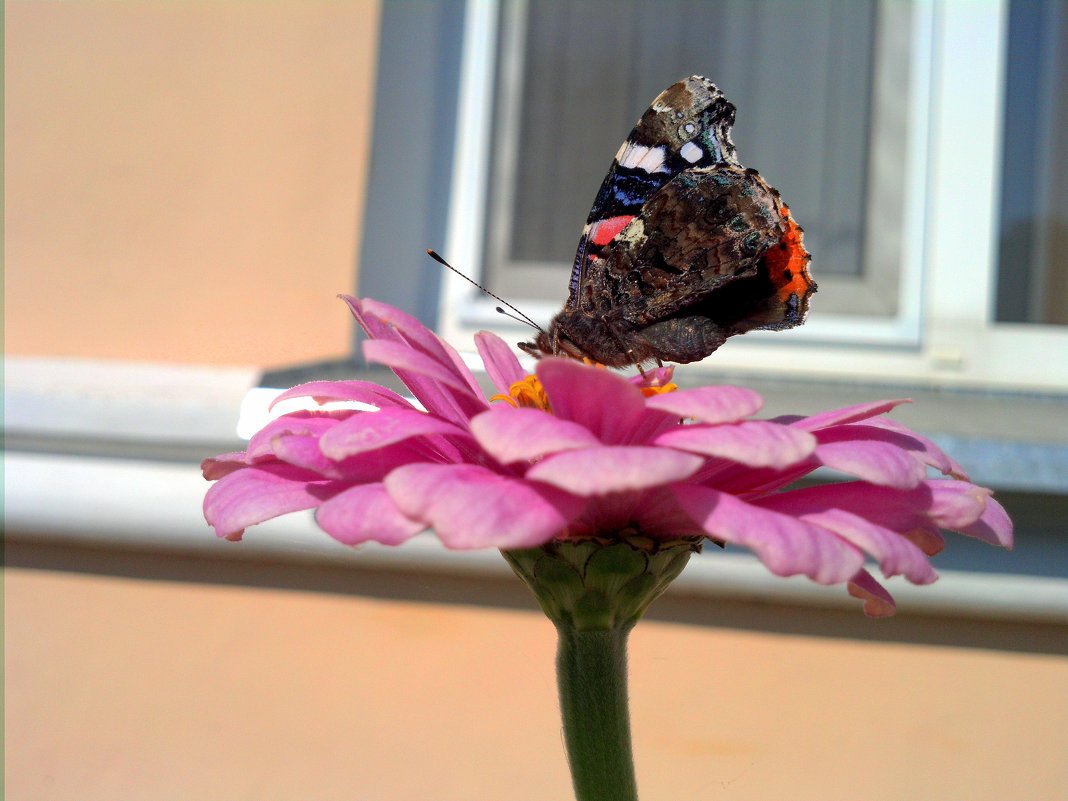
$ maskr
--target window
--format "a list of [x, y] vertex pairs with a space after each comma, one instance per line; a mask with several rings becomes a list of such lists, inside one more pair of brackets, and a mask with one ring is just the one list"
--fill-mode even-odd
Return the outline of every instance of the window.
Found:
[[[1021, 196], [1032, 221], [1062, 207], [1054, 179], [1035, 186], [1034, 175], [1052, 175], [1065, 158], [1050, 135], [1063, 112], [1063, 11], [1042, 3], [1042, 53], [1019, 33], [1023, 12], [1000, 5], [938, 6], [928, 2], [703, 3], [698, 2], [616, 3], [506, 1], [468, 4], [447, 255], [537, 319], [547, 320], [565, 298], [569, 265], [582, 223], [612, 153], [656, 92], [686, 74], [702, 73], [716, 81], [739, 109], [735, 137], [743, 163], [757, 167], [784, 195], [805, 227], [819, 289], [807, 325], [791, 332], [757, 333], [736, 339], [704, 363], [708, 370], [758, 371], [924, 385], [1063, 390], [1068, 380], [1068, 335], [1048, 313], [1022, 328], [1020, 313], [1007, 311], [1022, 292], [1009, 276], [998, 285], [998, 202], [1018, 216]], [[460, 280], [446, 277], [440, 324], [448, 336], [465, 337], [481, 326], [508, 327], [485, 298]], [[1044, 128], [1002, 112], [1021, 82], [1043, 97]], [[1026, 266], [1031, 296], [1046, 298], [1059, 284], [1054, 260], [1037, 258]], [[1030, 132], [1031, 172], [1017, 170], [1009, 145], [1014, 125]], [[1061, 228], [1044, 221], [1027, 234], [1030, 251], [1049, 252]], [[1005, 59], [1015, 46], [1033, 52], [1030, 72]], [[1054, 300], [1045, 305], [1062, 311], [1068, 304]]]
[[[896, 82], [907, 81], [909, 25], [906, 6], [854, 1], [784, 5], [665, 2], [607, 5], [573, 1], [550, 3], [509, 2], [502, 7], [493, 128], [484, 259], [487, 281], [500, 294], [558, 301], [573, 258], [578, 231], [614, 152], [634, 121], [660, 89], [693, 72], [713, 77], [740, 111], [734, 134], [743, 163], [758, 167], [795, 207], [807, 209], [806, 243], [819, 257], [822, 309], [893, 317], [899, 305], [900, 227], [906, 139]], [[894, 76], [888, 87], [873, 84], [873, 74]], [[755, 51], [770, 54], [754, 62]]]

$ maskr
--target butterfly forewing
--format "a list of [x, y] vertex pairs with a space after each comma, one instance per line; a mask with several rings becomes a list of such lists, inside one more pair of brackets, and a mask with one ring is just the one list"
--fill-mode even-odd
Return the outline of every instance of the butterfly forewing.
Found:
[[698, 76], [692, 76], [671, 86], [656, 98], [619, 149], [594, 201], [578, 246], [569, 286], [569, 304], [573, 299], [583, 271], [600, 252], [638, 213], [644, 204], [673, 178], [684, 170], [734, 160], [735, 149], [729, 137], [735, 114], [734, 107], [711, 81]]

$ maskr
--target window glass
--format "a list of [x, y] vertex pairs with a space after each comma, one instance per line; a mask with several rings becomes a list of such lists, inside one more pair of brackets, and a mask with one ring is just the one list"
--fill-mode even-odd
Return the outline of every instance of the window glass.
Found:
[[1009, 6], [998, 274], [996, 319], [1000, 322], [1068, 325], [1068, 185], [1068, 3], [1013, 0]]

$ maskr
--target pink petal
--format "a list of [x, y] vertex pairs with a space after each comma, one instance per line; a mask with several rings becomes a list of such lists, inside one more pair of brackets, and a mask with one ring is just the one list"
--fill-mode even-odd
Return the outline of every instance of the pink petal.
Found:
[[347, 304], [357, 321], [372, 339], [395, 341], [406, 344], [410, 349], [416, 350], [445, 365], [451, 365], [451, 360], [442, 341], [420, 321], [413, 316], [395, 307], [370, 298], [360, 299], [345, 295], [338, 296]]
[[421, 464], [402, 467], [389, 474], [384, 483], [390, 497], [404, 515], [430, 525], [445, 545], [451, 549], [490, 547], [505, 549], [537, 546], [562, 533], [583, 508], [584, 501], [550, 486], [503, 476], [476, 465], [438, 465]]
[[743, 497], [748, 500], [773, 493], [807, 476], [818, 468], [819, 464], [813, 457], [783, 469], [753, 468], [723, 460], [711, 460], [702, 471], [695, 475], [692, 481]]
[[936, 528], [921, 527], [906, 531], [900, 534], [918, 547], [926, 556], [934, 556], [943, 551], [945, 547], [945, 538]]
[[280, 402], [294, 398], [312, 397], [318, 404], [341, 401], [366, 403], [380, 408], [385, 407], [412, 408], [410, 402], [392, 390], [369, 381], [346, 380], [344, 381], [312, 381], [292, 387], [275, 398], [270, 405], [272, 409]]
[[[989, 490], [958, 480], [941, 479], [925, 481], [911, 490], [902, 490], [861, 482], [843, 482], [806, 488], [795, 492], [804, 493], [808, 502], [844, 509], [891, 530], [911, 534], [915, 529], [926, 530], [941, 528], [957, 531], [969, 527], [981, 519], [990, 501]], [[990, 541], [997, 543], [1007, 535], [1003, 525], [995, 522]]]
[[816, 448], [816, 438], [810, 433], [768, 421], [748, 421], [729, 425], [708, 426], [704, 425], [683, 425], [660, 435], [654, 441], [656, 445], [666, 446], [725, 459], [752, 467], [767, 467], [781, 469], [802, 461], [810, 456]]
[[455, 349], [423, 325], [419, 320], [395, 307], [369, 298], [357, 299], [343, 295], [342, 297], [360, 324], [372, 338], [399, 342], [426, 355], [446, 368], [475, 396], [481, 397], [481, 388]]
[[666, 366], [651, 369], [627, 378], [629, 382], [640, 388], [658, 387], [662, 387], [672, 382], [674, 370], [674, 366]]
[[991, 498], [991, 490], [970, 483], [957, 480], [940, 479], [923, 482], [930, 495], [931, 501], [927, 514], [940, 527], [959, 532], [963, 528], [968, 527], [981, 520]]
[[544, 388], [556, 417], [574, 422], [589, 430], [602, 442], [613, 445], [626, 444], [635, 441], [635, 433], [646, 415], [645, 399], [640, 390], [618, 374], [570, 359], [548, 357], [538, 360], [536, 373]]
[[827, 506], [817, 500], [812, 502], [812, 496], [804, 489], [776, 494], [756, 502], [759, 506], [794, 516], [827, 529], [864, 550], [876, 558], [884, 576], [903, 575], [915, 584], [929, 584], [936, 580], [937, 576], [923, 551], [899, 533], [871, 522], [856, 514], [840, 509]]
[[219, 479], [228, 474], [245, 467], [250, 463], [246, 457], [246, 452], [242, 451], [222, 454], [202, 460], [200, 465], [203, 477], [207, 480], [212, 481]]
[[300, 468], [282, 464], [265, 464], [245, 468], [224, 476], [207, 491], [203, 507], [205, 518], [221, 538], [239, 540], [247, 527], [284, 514], [314, 507], [344, 488], [339, 482], [327, 480]]
[[541, 410], [532, 408], [515, 408], [503, 404], [473, 418], [470, 425], [471, 430], [479, 444], [492, 456], [503, 464], [536, 459], [555, 452], [578, 448], [597, 446], [599, 442], [589, 431], [576, 423], [558, 418]]
[[464, 366], [455, 351], [447, 346], [415, 319], [396, 309], [370, 300], [361, 300], [341, 295], [360, 324], [372, 339], [364, 343], [364, 352], [376, 353], [376, 347], [386, 345], [377, 352], [428, 411], [461, 424], [486, 406], [474, 378]]
[[988, 497], [983, 511], [979, 519], [972, 523], [963, 525], [956, 529], [959, 533], [976, 538], [988, 543], [1011, 549], [1014, 545], [1014, 537], [1013, 524], [1002, 505], [993, 498]]
[[368, 340], [363, 343], [364, 355], [369, 362], [382, 364], [396, 371], [412, 372], [429, 379], [435, 383], [448, 387], [460, 393], [470, 394], [466, 384], [447, 367], [433, 358], [401, 342], [386, 340]]
[[377, 482], [396, 467], [416, 462], [440, 462], [446, 460], [438, 453], [439, 448], [427, 447], [426, 440], [408, 440], [338, 461], [332, 460], [322, 453], [318, 440], [310, 437], [292, 435], [277, 438], [274, 443], [275, 455], [284, 462], [316, 472], [320, 477], [344, 480], [346, 484]]
[[332, 537], [346, 545], [355, 545], [368, 541], [375, 541], [388, 545], [398, 545], [406, 541], [426, 527], [423, 523], [409, 519], [396, 508], [382, 484], [374, 483], [349, 488], [322, 504], [315, 514], [317, 524]]
[[733, 496], [706, 487], [684, 484], [672, 488], [681, 507], [712, 538], [750, 548], [775, 575], [785, 576], [803, 574], [822, 584], [845, 582], [861, 569], [864, 557], [860, 550], [831, 533], [796, 518], [744, 502]]
[[865, 403], [819, 413], [811, 416], [791, 421], [791, 425], [805, 430], [813, 431], [831, 426], [856, 422], [883, 414], [904, 403], [912, 403], [911, 399], [897, 399], [893, 400], [878, 401]]
[[[932, 502], [932, 493], [925, 485], [912, 490], [901, 490], [874, 485], [861, 481], [853, 481], [819, 485], [787, 492], [787, 497], [797, 503], [804, 502], [815, 508], [839, 508], [859, 515], [877, 524], [894, 531], [905, 532], [929, 522], [926, 513]], [[761, 499], [760, 503], [768, 502], [770, 498]], [[976, 510], [977, 517], [981, 510]]]
[[606, 496], [590, 498], [585, 510], [569, 527], [568, 536], [580, 539], [586, 537], [604, 537], [606, 532], [615, 532], [636, 528], [644, 535], [663, 538], [694, 537], [705, 536], [705, 532], [680, 508], [668, 485], [638, 492], [616, 493]]
[[824, 443], [818, 444], [815, 455], [819, 462], [825, 466], [878, 485], [906, 489], [916, 487], [926, 476], [926, 467], [906, 451], [895, 445], [874, 441], [853, 441]]
[[[343, 477], [337, 463], [323, 454], [319, 446], [319, 441], [316, 437], [300, 435], [283, 435], [273, 438], [271, 444], [273, 453], [281, 462], [316, 473], [319, 478], [342, 479]], [[367, 480], [378, 480], [382, 475], [376, 475]]]
[[865, 421], [864, 425], [887, 429], [905, 435], [909, 442], [904, 446], [914, 452], [917, 458], [946, 475], [965, 480], [970, 480], [963, 467], [928, 438], [911, 430], [890, 418], [879, 417]]
[[508, 345], [499, 337], [487, 331], [479, 331], [474, 338], [476, 347], [483, 361], [484, 366], [487, 373], [499, 393], [507, 395], [512, 384], [523, 379], [526, 375], [517, 358]]
[[357, 414], [342, 422], [323, 434], [319, 441], [320, 448], [327, 457], [336, 460], [378, 449], [407, 439], [434, 435], [443, 436], [448, 435], [469, 439], [471, 435], [468, 430], [433, 415], [411, 409], [383, 409], [376, 412]]
[[735, 422], [755, 414], [763, 405], [763, 398], [757, 393], [746, 388], [731, 386], [709, 386], [660, 394], [646, 400], [647, 407], [665, 411], [682, 418], [691, 418], [704, 423], [714, 424]]
[[639, 446], [615, 446], [590, 448], [560, 452], [545, 458], [527, 471], [526, 477], [551, 484], [574, 494], [586, 497], [639, 490], [665, 485], [687, 478], [701, 467], [704, 460], [697, 456], [663, 448]]
[[348, 417], [357, 416], [363, 413], [351, 410], [315, 411], [302, 410], [285, 415], [270, 421], [250, 438], [247, 452], [250, 458], [254, 460], [266, 455], [274, 455], [274, 442], [278, 437], [286, 435], [304, 435], [318, 438]]
[[472, 416], [486, 409], [488, 405], [482, 397], [472, 392], [465, 382], [447, 366], [401, 342], [385, 340], [368, 340], [363, 343], [364, 354], [368, 361], [389, 366], [420, 401], [427, 410], [453, 422], [464, 424]]
[[865, 570], [861, 570], [848, 582], [848, 591], [850, 595], [863, 601], [863, 611], [866, 616], [876, 618], [890, 617], [896, 613], [896, 605], [892, 596]]

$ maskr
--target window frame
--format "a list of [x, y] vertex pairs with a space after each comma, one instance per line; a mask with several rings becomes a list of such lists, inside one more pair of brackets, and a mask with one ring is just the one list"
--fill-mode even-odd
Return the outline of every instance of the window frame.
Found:
[[[1068, 393], [1068, 327], [995, 322], [999, 194], [1008, 0], [977, 6], [930, 0], [913, 0], [911, 22], [913, 46], [908, 107], [916, 122], [909, 126], [902, 242], [901, 300], [896, 317], [879, 319], [814, 313], [802, 328], [787, 332], [756, 332], [735, 339], [696, 369], [710, 373], [764, 373], [893, 384]], [[446, 234], [446, 252], [451, 261], [478, 280], [481, 275], [499, 4], [498, 0], [468, 0], [465, 12], [453, 177]], [[529, 332], [494, 313], [496, 303], [456, 275], [443, 278], [438, 316], [440, 333], [461, 347], [468, 347], [476, 330], [490, 327], [514, 339], [529, 338]], [[509, 297], [534, 318], [548, 319], [559, 306]]]

